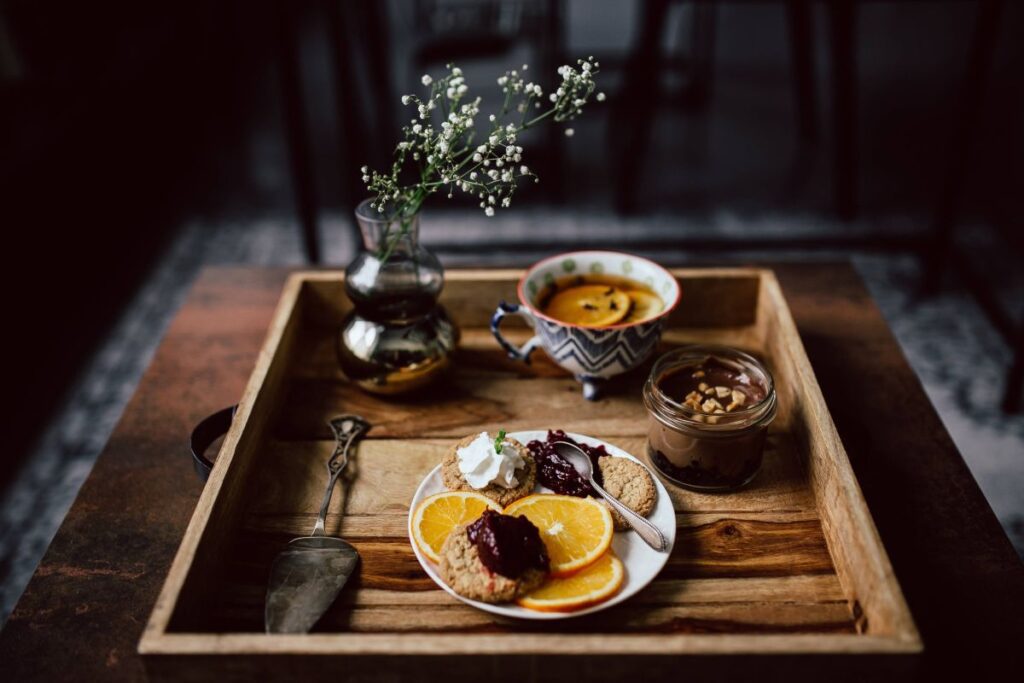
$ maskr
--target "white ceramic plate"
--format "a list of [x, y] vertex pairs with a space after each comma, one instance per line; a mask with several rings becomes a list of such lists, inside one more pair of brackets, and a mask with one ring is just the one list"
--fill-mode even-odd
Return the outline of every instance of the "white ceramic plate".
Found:
[[[549, 620], [569, 618], [588, 614], [609, 608], [626, 600], [638, 592], [657, 576], [666, 563], [674, 545], [676, 533], [675, 513], [668, 494], [658, 477], [650, 474], [659, 494], [655, 507], [648, 519], [660, 529], [668, 541], [666, 552], [658, 552], [648, 547], [633, 530], [615, 533], [612, 543], [613, 550], [624, 564], [626, 575], [620, 591], [609, 600], [586, 609], [565, 613], [533, 611], [512, 603], [492, 604], [468, 599], [455, 593], [440, 577], [437, 566], [423, 555], [413, 540], [411, 529], [414, 510], [425, 497], [446, 491], [438, 465], [423, 480], [415, 493], [409, 508], [408, 530], [410, 542], [417, 558], [424, 570], [435, 583], [455, 598], [484, 611], [505, 616], [526, 619]], [[566, 434], [574, 440], [594, 447], [603, 445], [609, 454], [615, 457], [625, 457], [644, 465], [637, 458], [609, 443], [590, 437], [573, 433]], [[533, 440], [544, 440], [547, 436], [547, 430], [513, 432], [507, 435], [525, 444]], [[551, 493], [551, 490], [538, 484], [534, 489], [534, 493]]]

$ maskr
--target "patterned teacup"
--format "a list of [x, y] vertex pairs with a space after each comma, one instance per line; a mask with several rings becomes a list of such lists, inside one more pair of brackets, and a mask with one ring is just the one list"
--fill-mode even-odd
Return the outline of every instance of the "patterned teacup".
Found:
[[[590, 400], [598, 399], [602, 381], [632, 369], [643, 362], [656, 348], [667, 316], [680, 301], [680, 288], [674, 277], [666, 270], [652, 261], [632, 255], [608, 251], [578, 251], [559, 255], [542, 260], [528, 269], [518, 285], [519, 304], [500, 303], [491, 320], [491, 331], [511, 358], [529, 363], [530, 354], [540, 345], [554, 362], [571, 373], [582, 383], [584, 396]], [[658, 294], [664, 302], [664, 309], [657, 316], [644, 320], [601, 327], [589, 327], [562, 322], [546, 315], [539, 310], [538, 299], [549, 285], [566, 276], [588, 274], [621, 276], [645, 285]], [[519, 348], [506, 340], [499, 331], [501, 320], [508, 315], [520, 315], [535, 330], [535, 335]]]

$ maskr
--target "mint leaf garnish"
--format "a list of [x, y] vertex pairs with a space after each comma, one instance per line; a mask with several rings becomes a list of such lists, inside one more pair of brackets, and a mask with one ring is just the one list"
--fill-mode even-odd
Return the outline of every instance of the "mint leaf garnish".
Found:
[[502, 446], [503, 442], [506, 435], [506, 431], [504, 429], [500, 429], [497, 437], [494, 442], [494, 447], [497, 454], [501, 454]]

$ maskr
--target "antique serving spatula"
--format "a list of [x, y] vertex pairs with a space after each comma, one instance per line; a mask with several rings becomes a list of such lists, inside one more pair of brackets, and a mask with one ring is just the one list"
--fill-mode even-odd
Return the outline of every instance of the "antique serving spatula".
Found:
[[355, 569], [360, 557], [353, 546], [340, 538], [325, 535], [325, 520], [336, 481], [348, 462], [350, 446], [370, 429], [370, 423], [357, 415], [339, 415], [328, 422], [336, 438], [335, 449], [327, 464], [329, 479], [315, 526], [310, 536], [295, 538], [274, 560], [271, 569], [265, 608], [265, 627], [267, 633], [307, 633], [332, 604]]

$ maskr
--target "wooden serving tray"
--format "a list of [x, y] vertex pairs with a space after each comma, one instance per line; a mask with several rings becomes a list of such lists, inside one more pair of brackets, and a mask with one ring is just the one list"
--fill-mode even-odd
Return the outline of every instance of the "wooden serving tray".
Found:
[[[639, 391], [650, 365], [619, 379], [607, 399], [585, 402], [577, 382], [538, 352], [531, 367], [507, 359], [487, 330], [490, 317], [499, 300], [514, 301], [519, 271], [449, 271], [442, 301], [463, 332], [450, 376], [415, 398], [381, 398], [361, 392], [342, 377], [335, 362], [334, 335], [348, 307], [340, 272], [303, 272], [290, 277], [247, 388], [138, 647], [147, 656], [320, 655], [407, 657], [474, 654], [530, 655], [619, 654], [652, 655], [758, 653], [914, 653], [922, 644], [772, 271], [755, 269], [684, 269], [673, 271], [682, 286], [682, 299], [665, 332], [662, 350], [685, 343], [712, 342], [739, 347], [762, 357], [774, 374], [779, 402], [763, 470], [751, 485], [739, 493], [707, 495], [669, 487], [677, 513], [678, 533], [673, 555], [659, 577], [636, 597], [601, 613], [559, 622], [515, 622], [462, 605], [434, 585], [418, 565], [406, 535], [407, 508], [416, 486], [454, 440], [476, 431], [560, 428], [605, 439], [644, 459], [647, 419]], [[327, 528], [357, 546], [362, 566], [312, 635], [270, 636], [263, 633], [263, 604], [270, 561], [288, 540], [311, 530], [323, 490], [324, 464], [333, 447], [326, 419], [339, 412], [357, 412], [374, 424], [333, 499]], [[509, 326], [510, 339], [524, 341], [530, 330]]]

